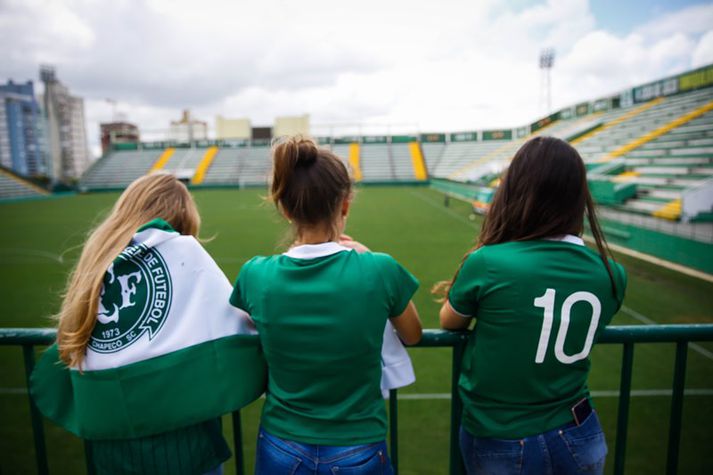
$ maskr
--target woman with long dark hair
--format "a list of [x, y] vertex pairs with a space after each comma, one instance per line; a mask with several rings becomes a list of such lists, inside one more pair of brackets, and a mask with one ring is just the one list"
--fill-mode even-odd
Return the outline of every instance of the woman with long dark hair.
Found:
[[[622, 304], [627, 280], [625, 270], [610, 258], [587, 185], [586, 168], [577, 151], [565, 141], [550, 137], [537, 137], [527, 142], [516, 154], [503, 177], [484, 222], [477, 246], [467, 253], [454, 278], [443, 286], [447, 297], [439, 313], [443, 329], [466, 329], [476, 320], [465, 351], [459, 387], [464, 406], [460, 444], [468, 474], [547, 474], [602, 473], [607, 451], [605, 439], [587, 387], [591, 348], [602, 328], [609, 323]], [[585, 215], [597, 250], [586, 248], [581, 237], [585, 230]]]

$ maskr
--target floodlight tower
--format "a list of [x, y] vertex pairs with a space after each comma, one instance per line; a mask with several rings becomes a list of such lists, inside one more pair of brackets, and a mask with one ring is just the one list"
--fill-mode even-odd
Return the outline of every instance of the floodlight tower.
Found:
[[541, 51], [539, 61], [539, 67], [541, 70], [541, 76], [540, 103], [542, 104], [543, 95], [546, 99], [546, 111], [548, 114], [551, 110], [551, 78], [550, 73], [554, 64], [555, 52], [553, 48], [546, 48]]

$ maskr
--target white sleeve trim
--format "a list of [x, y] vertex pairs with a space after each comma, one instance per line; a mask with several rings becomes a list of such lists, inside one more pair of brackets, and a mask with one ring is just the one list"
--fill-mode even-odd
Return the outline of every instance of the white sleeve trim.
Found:
[[463, 318], [473, 318], [473, 316], [464, 314], [456, 310], [452, 304], [451, 303], [449, 299], [446, 300], [446, 301], [449, 307], [454, 313]]

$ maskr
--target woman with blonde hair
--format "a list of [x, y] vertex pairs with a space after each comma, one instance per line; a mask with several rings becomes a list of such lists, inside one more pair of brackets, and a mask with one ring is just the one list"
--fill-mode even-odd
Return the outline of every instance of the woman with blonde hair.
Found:
[[230, 452], [222, 436], [218, 416], [244, 406], [264, 392], [265, 368], [256, 339], [245, 334], [255, 332], [248, 315], [226, 304], [231, 290], [229, 281], [197, 240], [201, 220], [195, 202], [184, 184], [166, 172], [137, 178], [123, 193], [106, 219], [89, 234], [78, 262], [71, 275], [58, 318], [57, 343], [46, 352], [32, 376], [32, 395], [39, 408], [46, 416], [73, 433], [89, 440], [98, 473], [195, 474], [219, 472]]

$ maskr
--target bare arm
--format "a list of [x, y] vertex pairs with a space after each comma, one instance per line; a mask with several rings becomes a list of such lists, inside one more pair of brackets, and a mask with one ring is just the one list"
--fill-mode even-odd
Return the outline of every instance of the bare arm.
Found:
[[440, 325], [442, 329], [453, 330], [460, 330], [467, 329], [473, 320], [473, 317], [465, 317], [456, 312], [447, 300], [443, 304], [439, 314]]
[[396, 317], [390, 319], [390, 321], [396, 330], [401, 340], [408, 345], [413, 345], [417, 343], [421, 340], [422, 332], [422, 327], [418, 312], [413, 302], [410, 301], [403, 313]]

